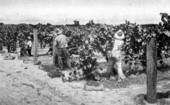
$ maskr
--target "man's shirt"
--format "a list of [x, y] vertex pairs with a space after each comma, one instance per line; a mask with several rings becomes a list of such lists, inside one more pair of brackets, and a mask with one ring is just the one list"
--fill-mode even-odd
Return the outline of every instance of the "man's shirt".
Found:
[[28, 46], [31, 47], [32, 47], [32, 41], [29, 40], [27, 43]]
[[55, 38], [55, 43], [53, 43], [59, 47], [59, 48], [63, 48], [68, 47], [67, 41], [67, 37], [65, 35], [61, 34]]

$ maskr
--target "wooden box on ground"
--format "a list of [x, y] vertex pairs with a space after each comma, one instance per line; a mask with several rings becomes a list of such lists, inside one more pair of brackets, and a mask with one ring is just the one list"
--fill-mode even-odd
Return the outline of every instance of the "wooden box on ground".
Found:
[[4, 58], [2, 59], [7, 60], [14, 60], [16, 58], [13, 56], [4, 56]]

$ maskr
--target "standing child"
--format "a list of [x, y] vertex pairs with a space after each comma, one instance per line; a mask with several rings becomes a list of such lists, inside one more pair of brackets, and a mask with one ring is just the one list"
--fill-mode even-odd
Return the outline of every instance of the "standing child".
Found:
[[31, 52], [32, 48], [32, 43], [30, 35], [28, 38], [27, 47], [27, 51], [29, 56], [32, 56]]

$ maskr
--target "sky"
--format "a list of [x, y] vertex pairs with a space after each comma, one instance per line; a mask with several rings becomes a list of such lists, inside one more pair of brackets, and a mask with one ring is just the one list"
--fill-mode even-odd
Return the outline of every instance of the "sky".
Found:
[[138, 24], [144, 24], [157, 23], [161, 22], [161, 18], [160, 13], [163, 12], [170, 14], [170, 0], [0, 0], [0, 22], [2, 22], [8, 24], [15, 24], [22, 23], [35, 24], [40, 23], [47, 24], [45, 23], [58, 24], [72, 24], [74, 20], [78, 20], [81, 24], [86, 24], [89, 20], [93, 20], [96, 23], [101, 23], [110, 24], [114, 25], [124, 23], [126, 19], [127, 20], [134, 23], [135, 22]]

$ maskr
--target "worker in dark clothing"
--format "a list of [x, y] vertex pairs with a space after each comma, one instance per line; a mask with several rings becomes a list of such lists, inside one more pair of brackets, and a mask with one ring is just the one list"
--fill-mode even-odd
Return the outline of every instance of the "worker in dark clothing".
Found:
[[56, 48], [57, 51], [55, 51], [56, 55], [55, 53], [57, 59], [57, 63], [60, 69], [62, 69], [62, 70], [66, 68], [71, 68], [71, 64], [70, 63], [68, 49], [67, 50], [68, 46], [68, 40], [69, 36], [67, 36], [63, 34], [62, 35], [62, 30], [60, 29], [56, 29], [55, 32], [57, 33], [55, 39], [54, 40], [54, 44]]

